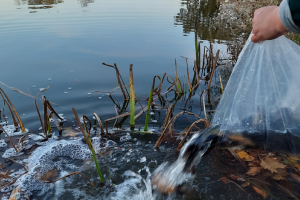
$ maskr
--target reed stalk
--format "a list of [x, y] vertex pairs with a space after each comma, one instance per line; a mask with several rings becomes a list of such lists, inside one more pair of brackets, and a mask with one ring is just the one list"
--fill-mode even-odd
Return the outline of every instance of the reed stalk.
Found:
[[[90, 140], [89, 134], [87, 134], [88, 144], [92, 153], [94, 162], [95, 162], [96, 168], [100, 179], [103, 184], [104, 182], [104, 180], [100, 170], [100, 168], [98, 164], [94, 149], [92, 145], [91, 138]], [[87, 133], [87, 129], [85, 124], [84, 122], [84, 127]]]
[[150, 91], [149, 97], [148, 100], [148, 104], [146, 118], [145, 122], [144, 131], [147, 131], [148, 127], [149, 118], [150, 112], [150, 108], [152, 100], [153, 85], [152, 84]]
[[219, 73], [220, 83], [221, 89], [222, 95], [224, 91], [222, 81], [220, 74]]
[[133, 76], [133, 72], [132, 68], [133, 66], [131, 63], [130, 68], [130, 125], [133, 127], [135, 124], [135, 118], [134, 120], [135, 114], [135, 100], [134, 83]]

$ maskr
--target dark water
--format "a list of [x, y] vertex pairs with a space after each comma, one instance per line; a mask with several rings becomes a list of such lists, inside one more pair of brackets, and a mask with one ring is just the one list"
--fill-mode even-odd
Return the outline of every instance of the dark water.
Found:
[[[208, 45], [209, 27], [213, 17], [217, 15], [217, 7], [215, 1], [199, 1], [159, 0], [143, 1], [131, 0], [127, 1], [71, 0], [2, 0], [0, 4], [0, 82], [34, 96], [38, 93], [40, 88], [50, 87], [44, 94], [49, 101], [58, 104], [55, 108], [58, 113], [63, 113], [67, 119], [71, 121], [73, 114], [71, 108], [75, 107], [80, 115], [84, 114], [90, 117], [95, 111], [103, 120], [115, 116], [115, 108], [110, 98], [105, 94], [98, 94], [93, 91], [105, 91], [109, 92], [117, 86], [117, 81], [114, 69], [102, 65], [101, 63], [117, 64], [125, 82], [129, 86], [129, 65], [133, 63], [136, 95], [143, 105], [149, 92], [153, 76], [158, 75], [162, 76], [166, 72], [170, 77], [175, 75], [174, 62], [177, 58], [178, 74], [183, 80], [186, 75], [186, 67], [185, 60], [181, 56], [188, 57], [191, 77], [193, 62], [195, 58], [194, 31], [196, 17], [200, 12], [198, 40], [202, 40], [204, 45]], [[35, 130], [40, 126], [34, 104], [34, 99], [18, 93], [1, 85], [14, 104], [25, 124], [31, 130]], [[214, 31], [212, 33], [215, 49], [220, 48], [226, 51], [226, 46], [221, 44], [227, 36]], [[120, 90], [113, 94], [113, 99], [122, 102]], [[193, 104], [195, 110], [200, 107], [198, 101]], [[171, 86], [165, 81], [164, 88]], [[199, 98], [199, 94], [195, 94], [195, 101]]]

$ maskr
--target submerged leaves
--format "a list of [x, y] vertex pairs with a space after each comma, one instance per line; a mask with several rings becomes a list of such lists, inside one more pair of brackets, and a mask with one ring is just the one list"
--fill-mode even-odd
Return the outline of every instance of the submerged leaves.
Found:
[[277, 168], [284, 168], [287, 166], [283, 164], [282, 164], [278, 158], [271, 158], [267, 157], [263, 159], [262, 158], [261, 165], [264, 169], [267, 169], [274, 173], [278, 173]]
[[239, 157], [245, 161], [253, 161], [255, 158], [249, 155], [249, 154], [242, 150], [235, 150], [235, 151]]

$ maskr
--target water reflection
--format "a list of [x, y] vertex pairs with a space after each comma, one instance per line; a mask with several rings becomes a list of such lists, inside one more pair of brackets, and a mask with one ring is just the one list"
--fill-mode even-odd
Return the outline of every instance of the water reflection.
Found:
[[78, 0], [82, 7], [87, 7], [89, 3], [94, 3], [94, 0]]
[[18, 5], [26, 5], [24, 4], [31, 5], [44, 5], [46, 6], [38, 7], [28, 7], [30, 8], [37, 9], [41, 8], [40, 9], [50, 8], [54, 7], [51, 5], [62, 3], [65, 1], [61, 0], [15, 0], [15, 3]]
[[185, 35], [195, 31], [195, 28], [197, 28], [198, 37], [199, 37], [203, 40], [210, 40], [210, 30], [212, 35], [212, 39], [227, 40], [229, 37], [229, 33], [224, 29], [219, 29], [214, 23], [215, 19], [218, 15], [219, 4], [217, 0], [182, 0], [181, 5], [182, 7], [175, 17], [174, 25], [180, 25], [183, 27], [183, 31]]
[[[30, 9], [46, 9], [54, 7], [52, 6], [60, 3], [64, 3], [64, 0], [15, 0], [15, 4], [19, 6], [22, 5], [34, 5], [36, 6], [28, 7]], [[82, 7], [87, 7], [89, 3], [94, 3], [94, 0], [78, 0], [78, 2], [81, 6]]]

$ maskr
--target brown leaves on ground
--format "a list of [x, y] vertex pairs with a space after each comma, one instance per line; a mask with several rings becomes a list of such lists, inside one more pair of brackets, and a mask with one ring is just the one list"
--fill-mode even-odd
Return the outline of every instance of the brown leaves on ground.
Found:
[[294, 180], [295, 180], [300, 183], [300, 176], [299, 176], [296, 174], [290, 174], [290, 177]]
[[62, 136], [65, 137], [75, 137], [79, 135], [81, 133], [79, 132], [78, 132], [72, 129], [72, 127], [66, 127], [68, 128], [64, 128], [64, 133], [66, 133]]
[[261, 167], [250, 167], [246, 174], [250, 176], [255, 176], [259, 174], [263, 171], [263, 168]]
[[264, 198], [268, 198], [268, 197], [267, 193], [260, 189], [255, 186], [252, 186], [253, 189]]
[[224, 182], [226, 184], [230, 183], [229, 182], [228, 178], [224, 177], [220, 178], [220, 180]]
[[236, 154], [242, 159], [245, 161], [253, 161], [255, 158], [249, 155], [249, 154], [242, 150], [235, 150]]
[[273, 158], [267, 157], [261, 160], [261, 164], [260, 165], [265, 169], [267, 169], [274, 173], [278, 173], [277, 168], [284, 168], [287, 166], [281, 163], [279, 158]]
[[20, 188], [16, 187], [15, 186], [9, 198], [9, 200], [16, 200], [17, 198], [17, 194], [20, 193]]
[[295, 166], [294, 167], [298, 169], [299, 171], [300, 169], [300, 165], [299, 164], [295, 164]]
[[254, 143], [248, 138], [243, 137], [240, 133], [239, 135], [229, 135], [228, 138], [232, 140], [236, 141], [244, 145], [254, 146]]
[[54, 167], [54, 169], [50, 170], [42, 176], [40, 178], [41, 181], [47, 181], [51, 179], [52, 179], [57, 176], [57, 171]]
[[0, 179], [2, 179], [13, 178], [9, 176], [9, 175], [11, 171], [10, 169], [8, 170], [4, 173], [5, 172], [0, 172]]
[[244, 188], [249, 186], [250, 184], [250, 182], [246, 181], [248, 182], [246, 182], [242, 184], [241, 183], [241, 187], [243, 187]]

